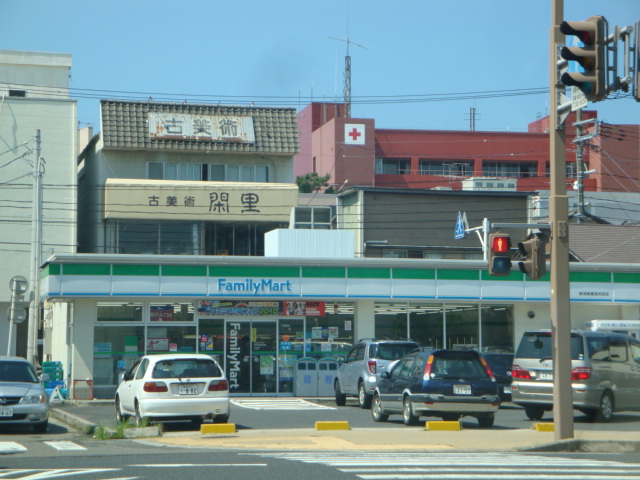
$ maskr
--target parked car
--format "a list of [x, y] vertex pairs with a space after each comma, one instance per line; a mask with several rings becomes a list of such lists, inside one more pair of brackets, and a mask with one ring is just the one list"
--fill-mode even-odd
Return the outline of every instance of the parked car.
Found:
[[[615, 333], [576, 330], [571, 332], [571, 371], [573, 394], [573, 407], [595, 420], [609, 421], [614, 411], [640, 411], [640, 341], [627, 335]], [[524, 407], [527, 417], [532, 420], [540, 420], [546, 411], [551, 410], [553, 405], [553, 380], [552, 337], [550, 329], [525, 332], [516, 351], [512, 371], [512, 400], [514, 404]]]
[[32, 425], [34, 433], [45, 433], [48, 426], [49, 405], [47, 395], [41, 382], [48, 381], [49, 377], [46, 373], [39, 378], [34, 368], [25, 358], [17, 357], [0, 356], [0, 425]]
[[214, 359], [204, 354], [160, 354], [143, 356], [126, 373], [115, 394], [116, 421], [120, 422], [125, 421], [128, 417], [133, 416], [137, 424], [143, 423], [144, 419], [157, 420], [190, 420], [198, 426], [206, 419], [210, 419], [217, 423], [227, 423], [230, 411], [229, 386], [222, 369]]
[[486, 363], [477, 351], [469, 350], [415, 351], [401, 359], [390, 372], [384, 372], [372, 398], [372, 416], [375, 422], [387, 421], [390, 414], [402, 414], [405, 425], [416, 425], [421, 416], [436, 416], [448, 421], [454, 421], [463, 416], [474, 416], [482, 428], [493, 427], [495, 414], [501, 404], [496, 381]]
[[491, 351], [492, 352], [482, 352], [481, 354], [489, 366], [492, 373], [498, 385], [498, 392], [502, 402], [510, 402], [512, 398], [511, 392], [512, 374], [511, 370], [514, 356], [514, 353], [499, 353]]
[[418, 343], [411, 341], [362, 339], [350, 350], [346, 358], [340, 363], [334, 383], [335, 399], [336, 405], [345, 406], [347, 396], [357, 397], [361, 408], [369, 408], [371, 404], [371, 399], [381, 374], [386, 371], [391, 363], [401, 358], [411, 351], [419, 348]]

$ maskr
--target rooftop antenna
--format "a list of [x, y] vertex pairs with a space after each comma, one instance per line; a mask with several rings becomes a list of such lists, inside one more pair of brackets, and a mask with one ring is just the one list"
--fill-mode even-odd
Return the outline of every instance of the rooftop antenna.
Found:
[[349, 8], [347, 8], [347, 37], [346, 39], [334, 37], [328, 37], [328, 38], [344, 42], [347, 44], [347, 49], [345, 59], [344, 84], [343, 92], [345, 111], [345, 117], [350, 119], [351, 113], [351, 59], [349, 51], [350, 49], [350, 45], [354, 45], [366, 49], [366, 47], [360, 44], [350, 41], [348, 33], [349, 27]]

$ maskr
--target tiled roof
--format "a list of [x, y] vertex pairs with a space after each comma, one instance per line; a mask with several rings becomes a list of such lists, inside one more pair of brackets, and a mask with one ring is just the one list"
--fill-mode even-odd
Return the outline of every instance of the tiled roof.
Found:
[[593, 263], [640, 263], [640, 226], [627, 226], [592, 224], [570, 224], [569, 246], [572, 254], [579, 261]]
[[[299, 152], [299, 140], [295, 108], [254, 107], [198, 104], [157, 102], [151, 101], [145, 102], [106, 100], [101, 100], [101, 134], [105, 148], [128, 149], [169, 150], [212, 152], [258, 153], [293, 155]], [[213, 141], [152, 138], [149, 131], [149, 113], [192, 115], [223, 115], [252, 118], [255, 138], [255, 142]]]

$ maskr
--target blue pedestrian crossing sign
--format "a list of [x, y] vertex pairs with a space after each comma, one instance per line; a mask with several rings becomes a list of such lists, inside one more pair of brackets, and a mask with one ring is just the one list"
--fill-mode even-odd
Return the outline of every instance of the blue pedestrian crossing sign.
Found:
[[454, 235], [455, 240], [459, 240], [462, 239], [467, 238], [467, 234], [466, 230], [468, 229], [468, 225], [466, 217], [466, 213], [458, 212]]

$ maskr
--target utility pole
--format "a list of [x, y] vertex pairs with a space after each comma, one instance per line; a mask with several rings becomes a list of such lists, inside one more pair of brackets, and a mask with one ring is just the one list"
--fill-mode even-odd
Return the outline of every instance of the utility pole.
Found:
[[550, 124], [550, 210], [551, 236], [550, 307], [552, 327], [554, 384], [553, 393], [554, 433], [556, 441], [574, 437], [571, 371], [571, 334], [569, 265], [568, 199], [566, 189], [566, 169], [564, 121], [560, 116], [559, 106], [564, 108], [563, 101], [565, 88], [559, 78], [558, 70], [559, 50], [557, 46], [564, 43], [564, 36], [560, 31], [560, 25], [563, 20], [563, 0], [552, 0], [552, 24], [550, 32]]
[[38, 365], [37, 344], [38, 331], [40, 316], [40, 282], [39, 269], [41, 264], [42, 222], [42, 177], [43, 173], [41, 153], [41, 133], [39, 128], [35, 133], [34, 140], [35, 146], [34, 151], [35, 157], [33, 161], [33, 189], [32, 222], [31, 260], [30, 277], [30, 283], [31, 287], [28, 322], [27, 353], [27, 360], [35, 365]]

